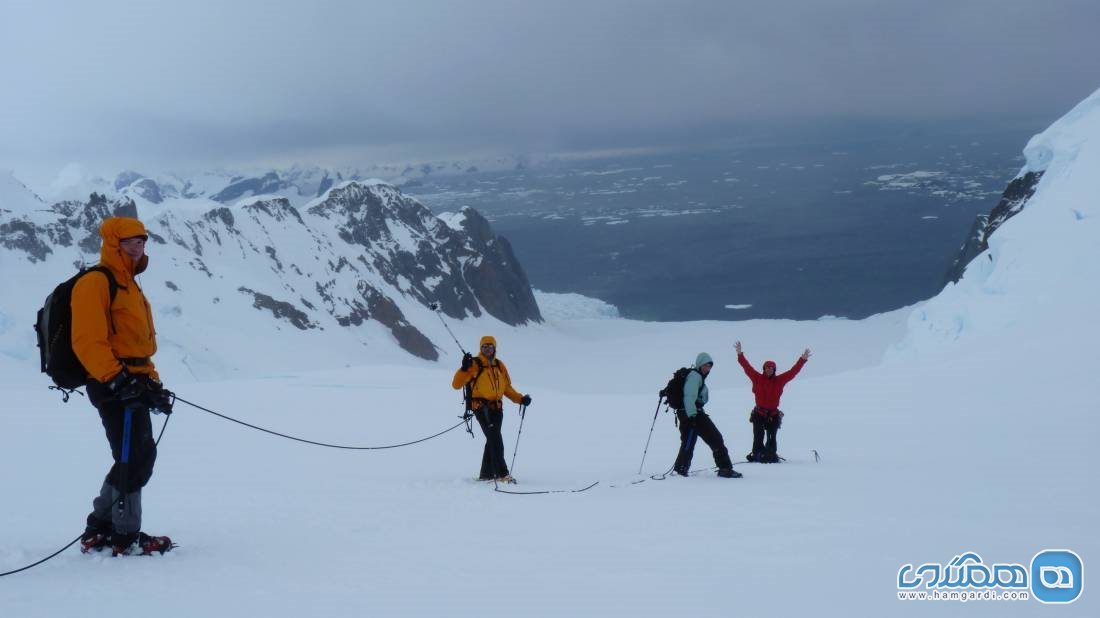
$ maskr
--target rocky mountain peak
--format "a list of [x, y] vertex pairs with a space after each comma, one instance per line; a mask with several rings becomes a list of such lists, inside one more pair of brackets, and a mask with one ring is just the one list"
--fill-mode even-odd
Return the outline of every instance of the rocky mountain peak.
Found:
[[59, 279], [76, 265], [96, 263], [100, 244], [97, 230], [104, 217], [140, 215], [149, 230], [152, 267], [143, 274], [145, 289], [161, 289], [150, 301], [185, 330], [223, 323], [228, 312], [260, 313], [266, 318], [246, 320], [240, 327], [262, 333], [283, 328], [328, 340], [344, 331], [339, 340], [377, 341], [380, 332], [411, 355], [434, 361], [440, 352], [428, 335], [438, 324], [429, 307], [438, 304], [439, 310], [456, 319], [489, 314], [511, 325], [542, 321], [527, 279], [505, 239], [494, 236], [488, 222], [475, 211], [464, 211], [467, 228], [452, 228], [437, 218], [421, 203], [402, 194], [396, 187], [378, 182], [345, 181], [333, 186], [301, 210], [286, 196], [260, 196], [225, 205], [202, 199], [149, 210], [152, 202], [134, 192], [146, 179], [140, 178], [129, 184], [118, 199], [94, 192], [86, 201], [63, 201], [44, 208], [46, 216], [33, 219], [0, 210], [0, 251], [24, 258], [25, 266], [0, 271], [0, 279], [18, 275], [17, 269], [49, 267], [48, 280]]
[[31, 263], [42, 262], [57, 250], [76, 246], [82, 253], [98, 255], [100, 240], [98, 233], [99, 226], [105, 218], [112, 216], [137, 216], [136, 204], [130, 199], [109, 199], [101, 194], [93, 193], [86, 202], [73, 201], [59, 202], [49, 207], [43, 216], [0, 216], [0, 247], [13, 250]]

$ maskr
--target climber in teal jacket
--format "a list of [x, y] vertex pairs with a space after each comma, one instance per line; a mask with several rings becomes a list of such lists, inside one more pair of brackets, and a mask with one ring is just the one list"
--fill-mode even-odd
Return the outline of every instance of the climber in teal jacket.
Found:
[[685, 378], [683, 391], [684, 397], [682, 402], [670, 402], [675, 406], [681, 438], [681, 446], [674, 465], [674, 472], [682, 476], [688, 476], [696, 440], [700, 437], [712, 449], [718, 476], [728, 478], [738, 478], [743, 476], [732, 469], [732, 463], [720, 432], [705, 411], [704, 406], [709, 402], [709, 393], [705, 382], [714, 365], [713, 361], [709, 354], [703, 352], [698, 355], [692, 368]]
[[[685, 376], [683, 407], [677, 406], [677, 410], [682, 409], [689, 418], [694, 418], [703, 408], [709, 400], [709, 391], [705, 383], [706, 375], [714, 365], [708, 353], [703, 352], [698, 355], [692, 370]], [[706, 373], [703, 373], [703, 366], [706, 366]]]

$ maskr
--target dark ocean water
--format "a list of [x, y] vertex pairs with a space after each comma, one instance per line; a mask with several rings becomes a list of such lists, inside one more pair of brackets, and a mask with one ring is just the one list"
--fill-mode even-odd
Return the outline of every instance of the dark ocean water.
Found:
[[942, 289], [945, 272], [978, 213], [988, 212], [1023, 162], [1018, 153], [1027, 136], [1008, 132], [981, 135], [883, 138], [854, 144], [780, 145], [669, 152], [539, 164], [526, 169], [435, 177], [403, 189], [439, 213], [470, 205], [491, 219], [496, 231], [510, 240], [534, 287], [546, 291], [579, 293], [611, 302], [627, 317], [652, 320], [783, 318], [812, 319], [825, 315], [859, 318], [929, 298]]

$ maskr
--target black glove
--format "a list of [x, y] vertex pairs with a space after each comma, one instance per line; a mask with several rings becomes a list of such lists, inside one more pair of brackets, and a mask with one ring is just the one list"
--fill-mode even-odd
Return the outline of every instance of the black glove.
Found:
[[524, 395], [520, 403], [524, 406], [529, 406], [532, 400], [531, 396], [528, 394], [529, 395]]
[[172, 412], [175, 398], [174, 393], [164, 388], [160, 382], [148, 376], [143, 376], [146, 384], [146, 394], [144, 400], [149, 405], [150, 411], [156, 414], [163, 413], [169, 416]]
[[147, 391], [145, 381], [140, 379], [132, 374], [123, 369], [109, 381], [105, 385], [107, 389], [113, 398], [124, 405], [128, 405], [132, 404], [143, 397]]
[[465, 371], [469, 370], [473, 363], [473, 358], [470, 353], [465, 353], [462, 359], [461, 364], [461, 370]]

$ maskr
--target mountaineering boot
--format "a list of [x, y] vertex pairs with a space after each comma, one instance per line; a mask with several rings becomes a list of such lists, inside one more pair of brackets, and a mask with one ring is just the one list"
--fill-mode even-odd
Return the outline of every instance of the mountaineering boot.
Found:
[[110, 533], [99, 531], [92, 529], [87, 529], [80, 540], [82, 553], [87, 553], [105, 548], [110, 544], [111, 538]]
[[507, 474], [497, 480], [502, 483], [511, 484], [516, 484], [517, 482], [515, 478], [511, 474]]
[[722, 468], [717, 471], [717, 476], [724, 478], [741, 478], [744, 476], [742, 474], [736, 471], [731, 468]]
[[747, 454], [745, 458], [747, 462], [760, 462], [760, 455], [757, 451], [753, 451]]
[[689, 476], [689, 469], [685, 467], [674, 467], [672, 474], [675, 476], [680, 476], [685, 477]]
[[763, 453], [759, 458], [760, 463], [779, 463], [780, 460], [777, 454], [773, 453]]
[[114, 534], [112, 540], [112, 556], [127, 555], [151, 555], [155, 553], [163, 554], [175, 547], [170, 538], [166, 536], [152, 536], [142, 532], [132, 534]]

